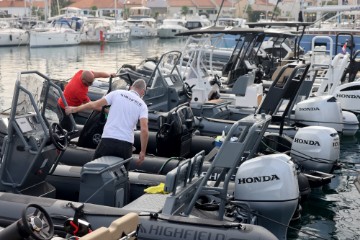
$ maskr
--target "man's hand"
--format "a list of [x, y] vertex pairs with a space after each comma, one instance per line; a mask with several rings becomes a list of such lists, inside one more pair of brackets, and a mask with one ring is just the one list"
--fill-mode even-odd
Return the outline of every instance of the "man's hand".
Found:
[[137, 165], [141, 165], [143, 162], [145, 158], [145, 153], [144, 152], [140, 152], [139, 154], [139, 158], [136, 162]]
[[75, 108], [77, 107], [66, 106], [65, 109], [65, 113], [68, 115], [72, 113], [75, 113]]

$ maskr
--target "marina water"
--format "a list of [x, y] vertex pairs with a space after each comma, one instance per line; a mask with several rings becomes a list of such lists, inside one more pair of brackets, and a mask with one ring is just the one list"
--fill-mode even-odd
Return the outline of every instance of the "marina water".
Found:
[[[126, 43], [98, 45], [87, 45], [52, 48], [30, 48], [26, 46], [16, 47], [6, 47], [0, 48], [0, 112], [4, 111], [10, 107], [17, 74], [21, 71], [27, 71], [36, 70], [53, 79], [68, 80], [78, 69], [86, 69], [95, 71], [116, 72], [124, 64], [137, 64], [147, 57], [159, 56], [169, 50], [182, 50], [185, 40], [181, 39], [164, 40], [160, 39], [133, 39]], [[303, 206], [302, 216], [300, 220], [292, 223], [288, 235], [289, 239], [360, 239], [360, 195], [352, 183], [360, 170], [360, 134], [350, 138], [341, 137], [341, 154], [340, 159], [344, 168], [335, 171], [335, 177], [329, 185], [318, 189], [313, 189], [308, 201]]]

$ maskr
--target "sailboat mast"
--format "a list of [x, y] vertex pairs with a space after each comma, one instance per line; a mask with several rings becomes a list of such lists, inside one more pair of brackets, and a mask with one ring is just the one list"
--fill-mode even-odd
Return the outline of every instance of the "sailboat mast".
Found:
[[117, 23], [117, 0], [114, 0], [114, 12], [115, 22], [115, 26]]

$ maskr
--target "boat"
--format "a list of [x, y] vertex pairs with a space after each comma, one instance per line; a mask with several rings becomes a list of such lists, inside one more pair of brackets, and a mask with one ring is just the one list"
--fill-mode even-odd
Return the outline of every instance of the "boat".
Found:
[[190, 29], [188, 30], [194, 29], [206, 27], [208, 27], [212, 25], [210, 21], [206, 16], [202, 15], [198, 16], [199, 15], [195, 15], [193, 16], [188, 16], [186, 20], [185, 28]]
[[82, 26], [79, 31], [80, 33], [81, 44], [87, 44], [104, 42], [106, 40], [105, 36], [108, 31], [109, 31], [111, 26], [111, 22], [109, 20], [101, 18], [84, 18], [83, 21]]
[[110, 29], [105, 33], [105, 42], [113, 43], [120, 42], [127, 42], [130, 38], [130, 34], [131, 30], [127, 27], [124, 25], [126, 24], [125, 21], [119, 22], [119, 20], [116, 20], [115, 22], [110, 25]]
[[[217, 236], [223, 239], [286, 239], [287, 227], [298, 205], [299, 195], [295, 166], [287, 155], [278, 155], [248, 159], [252, 154], [254, 146], [258, 145], [271, 117], [264, 114], [244, 118], [233, 125], [205, 176], [200, 175], [205, 156], [203, 151], [184, 161], [165, 175], [127, 172], [122, 165], [132, 159], [125, 160], [109, 156], [94, 160], [77, 169], [82, 171], [70, 171], [68, 176], [54, 174], [59, 167], [58, 158], [67, 147], [67, 139], [66, 134], [59, 125], [48, 118], [47, 99], [49, 89], [61, 92], [60, 88], [54, 84], [44, 75], [36, 71], [20, 72], [15, 86], [13, 106], [9, 120], [8, 134], [4, 141], [2, 162], [0, 170], [0, 208], [4, 210], [0, 214], [0, 223], [16, 221], [28, 203], [35, 203], [45, 209], [55, 222], [59, 232], [63, 234], [67, 233], [80, 237], [82, 233], [75, 230], [86, 226], [96, 229], [109, 226], [112, 221], [131, 212], [139, 213], [140, 223], [137, 234], [138, 239], [169, 239], [169, 234], [176, 238], [181, 234], [213, 237]], [[150, 194], [141, 192], [144, 188], [159, 181], [164, 182], [166, 194]], [[239, 183], [234, 186], [234, 201], [227, 201], [227, 195], [232, 188], [229, 184], [234, 173], [239, 182], [245, 179], [243, 184]], [[265, 176], [277, 176], [271, 181], [257, 181], [250, 185], [245, 183], [258, 175], [259, 168]], [[221, 169], [225, 178], [211, 185], [210, 177], [215, 173], [215, 169]], [[234, 208], [233, 216], [227, 214], [229, 204]], [[204, 193], [212, 201], [208, 203], [206, 199], [198, 200]], [[242, 160], [247, 160], [236, 171], [236, 167]], [[76, 229], [67, 228], [65, 223], [72, 225]], [[135, 181], [130, 180], [131, 186], [128, 190], [128, 177]], [[60, 193], [64, 193], [63, 200], [58, 199]], [[263, 189], [263, 194], [259, 194], [259, 186]], [[44, 94], [33, 95], [33, 91]], [[71, 192], [77, 188], [78, 194]], [[276, 191], [280, 194], [267, 194]]]
[[1, 20], [0, 18], [0, 46], [14, 46], [27, 45], [29, 42], [29, 35], [27, 31], [23, 29], [12, 27], [9, 21], [10, 20]]
[[[356, 76], [359, 70], [359, 65], [357, 61], [359, 51], [354, 52], [353, 47], [351, 47], [349, 53], [345, 47], [344, 51], [337, 53], [333, 48], [334, 45], [331, 37], [327, 36], [318, 36], [313, 38], [312, 50], [313, 54], [310, 60], [319, 59], [320, 63], [313, 66], [321, 69], [318, 74], [319, 85], [314, 93], [315, 96], [333, 95], [340, 104], [343, 110], [353, 113], [359, 117], [360, 113], [359, 102], [360, 97], [359, 92], [360, 83]], [[320, 46], [316, 46], [317, 40], [328, 44]], [[348, 35], [349, 39], [353, 39], [351, 35]], [[345, 33], [340, 35], [346, 35]]]
[[128, 25], [131, 31], [130, 35], [131, 37], [140, 38], [147, 38], [156, 37], [157, 35], [156, 20], [150, 16], [151, 12], [151, 9], [146, 7], [131, 7], [129, 10], [129, 17], [127, 20]]
[[[303, 39], [301, 43], [302, 47], [307, 51], [311, 50], [312, 39], [316, 36], [330, 36], [335, 44], [338, 33], [346, 34], [341, 36], [338, 42], [342, 44], [334, 47], [334, 48], [338, 48], [338, 52], [346, 42], [353, 45], [355, 49], [355, 51], [359, 50], [360, 37], [359, 24], [359, 20], [357, 19], [357, 15], [352, 13], [352, 11], [358, 11], [359, 9], [357, 5], [342, 5], [338, 5], [308, 6], [301, 10], [305, 13], [316, 13], [316, 20], [312, 26], [306, 29]], [[322, 20], [321, 14], [330, 12], [337, 12], [334, 16], [326, 20]], [[351, 40], [348, 38], [349, 34], [353, 36], [353, 43], [347, 42]]]
[[30, 36], [29, 47], [44, 47], [65, 46], [78, 45], [81, 41], [80, 37], [80, 33], [71, 28], [71, 24], [65, 19], [61, 19], [59, 20], [55, 20], [49, 24], [46, 23], [38, 24], [32, 28], [29, 32]]
[[242, 27], [246, 28], [249, 26], [247, 25], [246, 24], [246, 19], [240, 18], [234, 18], [226, 17], [228, 18], [223, 17], [219, 17], [217, 21], [216, 20], [216, 25], [222, 27]]
[[164, 19], [162, 24], [157, 29], [159, 39], [160, 38], [174, 38], [176, 34], [181, 33], [189, 29], [185, 28], [186, 20], [182, 19]]

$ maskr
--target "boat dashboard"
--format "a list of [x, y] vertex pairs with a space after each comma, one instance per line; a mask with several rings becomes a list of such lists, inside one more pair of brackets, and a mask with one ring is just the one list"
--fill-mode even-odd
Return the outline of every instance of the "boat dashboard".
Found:
[[29, 113], [31, 114], [23, 115], [15, 117], [15, 131], [21, 131], [17, 134], [21, 133], [21, 135], [25, 138], [26, 142], [30, 145], [31, 149], [39, 149], [41, 145], [41, 144], [46, 136], [45, 135], [44, 129], [37, 115], [33, 113]]

